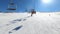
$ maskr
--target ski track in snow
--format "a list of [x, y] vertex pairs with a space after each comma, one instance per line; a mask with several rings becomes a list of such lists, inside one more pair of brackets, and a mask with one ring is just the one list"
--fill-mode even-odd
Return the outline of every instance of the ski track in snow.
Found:
[[9, 34], [13, 33], [13, 31], [17, 31], [18, 30], [22, 27], [24, 26], [21, 25], [15, 28], [10, 31], [9, 30]]
[[[21, 16], [21, 17], [24, 16], [23, 18], [19, 19], [21, 18], [17, 18], [12, 20], [7, 21], [10, 22], [6, 24], [2, 24], [4, 25], [0, 27], [0, 34], [60, 34], [60, 15], [56, 15], [55, 13], [47, 14], [49, 13], [36, 13], [38, 14], [31, 16], [33, 17], [29, 16], [25, 17], [25, 16], [26, 15], [28, 14], [25, 14]], [[8, 16], [7, 14], [6, 18]], [[17, 15], [19, 16], [18, 13]], [[23, 13], [22, 12], [22, 14], [23, 14]], [[2, 15], [1, 14], [1, 16], [2, 16]], [[1, 18], [0, 17], [0, 19], [1, 19]]]
[[[12, 24], [22, 21], [23, 22], [27, 20], [27, 18], [31, 17], [32, 16], [27, 16], [27, 17], [20, 19], [16, 19], [9, 22]], [[9, 25], [11, 24], [7, 24], [7, 26]]]
[[[15, 23], [17, 24], [17, 23], [22, 21], [23, 22], [27, 20], [27, 18], [31, 17], [32, 16], [28, 16], [20, 19], [16, 19], [8, 22], [11, 22], [2, 26], [0, 26], [0, 27], [4, 27], [9, 26], [12, 24], [16, 24]], [[12, 29], [11, 31], [8, 31], [8, 34], [10, 34], [14, 32], [12, 31], [16, 31], [20, 29], [23, 25], [18, 26], [16, 25], [17, 27]]]

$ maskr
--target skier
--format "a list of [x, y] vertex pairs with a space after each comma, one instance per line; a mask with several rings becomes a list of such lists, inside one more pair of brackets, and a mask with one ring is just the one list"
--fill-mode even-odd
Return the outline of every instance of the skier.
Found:
[[49, 16], [51, 16], [50, 13]]
[[35, 15], [36, 13], [37, 12], [33, 9], [32, 8], [31, 15], [32, 17], [34, 13]]

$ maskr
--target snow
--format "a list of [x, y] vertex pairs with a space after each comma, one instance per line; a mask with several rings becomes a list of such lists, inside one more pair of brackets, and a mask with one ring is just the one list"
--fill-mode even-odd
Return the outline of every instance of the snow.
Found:
[[[32, 16], [31, 17], [29, 13], [0, 13], [0, 34], [60, 34], [60, 12], [55, 12], [51, 13], [53, 12], [49, 13], [42, 13], [38, 12]], [[17, 28], [17, 27], [21, 26], [23, 26], [21, 28]], [[15, 29], [16, 27], [17, 29], [16, 31]]]

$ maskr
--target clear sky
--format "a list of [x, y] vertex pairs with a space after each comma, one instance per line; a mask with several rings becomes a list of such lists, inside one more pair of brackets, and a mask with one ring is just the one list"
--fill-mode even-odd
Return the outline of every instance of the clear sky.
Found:
[[[17, 12], [21, 11], [19, 12], [23, 11], [27, 10], [25, 9], [29, 10], [33, 8], [34, 9], [37, 11], [44, 12], [49, 12], [60, 11], [60, 0], [50, 0], [52, 1], [44, 0], [14, 0], [14, 2], [17, 6]], [[4, 11], [2, 12], [7, 11], [6, 9], [8, 8], [9, 0], [0, 0], [0, 11]]]

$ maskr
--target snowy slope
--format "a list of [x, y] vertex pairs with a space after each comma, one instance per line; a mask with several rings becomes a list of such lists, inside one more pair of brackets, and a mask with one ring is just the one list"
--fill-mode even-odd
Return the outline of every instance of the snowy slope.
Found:
[[50, 13], [41, 13], [37, 12], [37, 14], [35, 14], [31, 17], [29, 13], [0, 13], [0, 34], [60, 34], [60, 12]]

